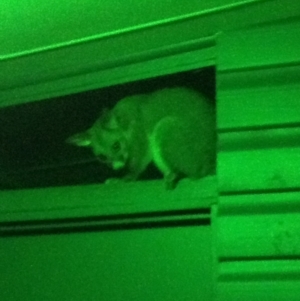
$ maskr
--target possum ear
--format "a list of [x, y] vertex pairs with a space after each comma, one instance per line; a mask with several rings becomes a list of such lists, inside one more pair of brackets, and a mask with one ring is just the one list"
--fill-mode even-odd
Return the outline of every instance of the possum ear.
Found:
[[100, 119], [99, 117], [100, 126], [105, 130], [125, 130], [129, 129], [130, 121], [124, 112], [123, 111], [121, 115], [119, 111], [114, 111], [106, 109], [102, 112]]
[[89, 147], [91, 144], [91, 137], [89, 131], [85, 131], [73, 135], [66, 139], [66, 143], [67, 143], [81, 147]]
[[100, 118], [96, 121], [96, 124], [100, 126], [102, 129], [107, 130], [114, 130], [118, 128], [118, 124], [115, 117], [113, 112], [110, 110], [106, 108], [102, 111]]

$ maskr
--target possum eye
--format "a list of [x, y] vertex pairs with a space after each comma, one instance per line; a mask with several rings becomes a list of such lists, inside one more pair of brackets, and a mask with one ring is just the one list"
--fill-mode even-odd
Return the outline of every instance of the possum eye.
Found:
[[121, 147], [121, 145], [119, 141], [115, 141], [117, 142], [113, 143], [112, 147], [112, 151], [115, 153], [120, 151]]

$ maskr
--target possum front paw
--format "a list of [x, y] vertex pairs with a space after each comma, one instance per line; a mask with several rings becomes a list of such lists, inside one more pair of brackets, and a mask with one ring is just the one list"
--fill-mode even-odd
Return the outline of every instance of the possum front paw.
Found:
[[175, 189], [179, 180], [179, 178], [177, 174], [172, 172], [169, 173], [164, 175], [165, 188], [168, 190], [172, 190]]

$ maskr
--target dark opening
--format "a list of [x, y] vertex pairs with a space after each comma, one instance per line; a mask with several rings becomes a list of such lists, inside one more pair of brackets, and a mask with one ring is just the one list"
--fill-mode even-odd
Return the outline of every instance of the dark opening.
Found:
[[[97, 162], [89, 149], [74, 147], [65, 143], [66, 138], [75, 133], [86, 129], [91, 126], [98, 117], [102, 109], [106, 107], [111, 107], [119, 100], [126, 96], [142, 93], [147, 93], [165, 87], [184, 86], [191, 87], [202, 92], [214, 101], [215, 97], [215, 68], [210, 67], [197, 70], [123, 84], [86, 92], [15, 106], [8, 107], [0, 109], [0, 126], [1, 130], [0, 139], [0, 189], [15, 189], [100, 183], [108, 178], [121, 176], [123, 172], [115, 172]], [[142, 175], [141, 179], [152, 179], [161, 178], [161, 175], [152, 164]]]

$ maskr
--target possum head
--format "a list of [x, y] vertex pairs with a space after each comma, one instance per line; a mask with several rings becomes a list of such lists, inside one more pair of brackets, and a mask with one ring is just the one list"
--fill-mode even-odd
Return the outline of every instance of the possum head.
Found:
[[111, 111], [105, 110], [100, 117], [91, 128], [83, 132], [78, 133], [68, 138], [65, 142], [81, 147], [90, 147], [99, 161], [108, 165], [113, 169], [116, 170], [126, 167], [129, 155], [128, 146], [128, 130], [124, 129], [120, 124], [120, 122], [115, 114]]

